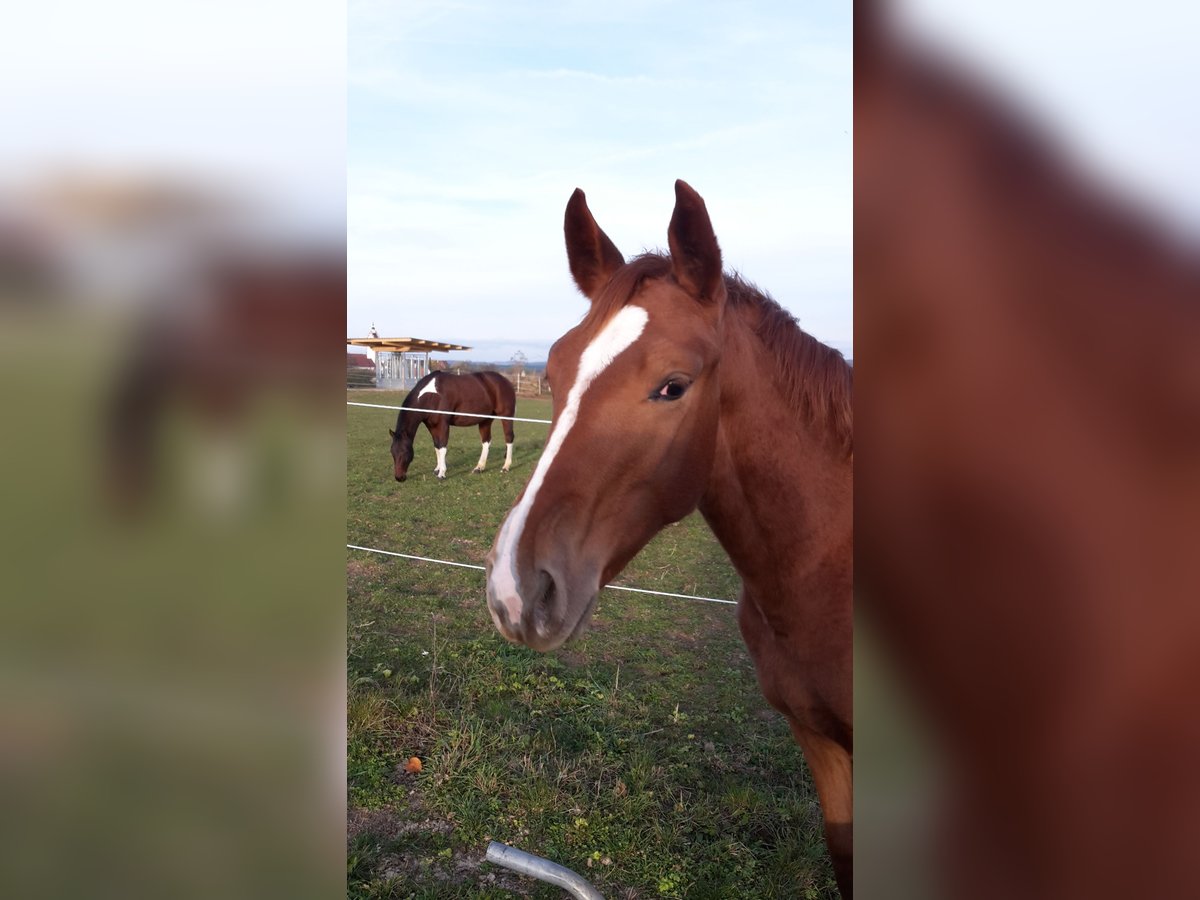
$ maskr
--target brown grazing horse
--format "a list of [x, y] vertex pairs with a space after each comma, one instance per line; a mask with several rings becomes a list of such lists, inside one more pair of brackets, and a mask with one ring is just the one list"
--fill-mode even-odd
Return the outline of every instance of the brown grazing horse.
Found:
[[[177, 410], [194, 417], [213, 444], [205, 454], [205, 462], [222, 461], [247, 469], [250, 435], [257, 410], [266, 399], [300, 407], [316, 429], [305, 443], [321, 442], [321, 432], [336, 434], [345, 427], [335, 415], [344, 396], [345, 358], [338, 336], [344, 325], [346, 288], [345, 253], [284, 251], [272, 254], [222, 249], [197, 252], [196, 275], [180, 279], [143, 314], [129, 355], [120, 366], [106, 398], [103, 462], [113, 507], [134, 515], [162, 488], [157, 477], [165, 456], [160, 431]], [[225, 491], [211, 491], [211, 483], [205, 494], [210, 501]]]
[[552, 431], [531, 479], [504, 522], [487, 559], [487, 601], [494, 622], [504, 637], [546, 652], [585, 630], [600, 591], [660, 529], [699, 508], [743, 578], [738, 621], [766, 698], [786, 716], [810, 766], [824, 811], [826, 839], [843, 896], [851, 895], [852, 815], [852, 562], [851, 369], [842, 356], [803, 332], [789, 314], [751, 286], [722, 272], [722, 258], [704, 202], [690, 186], [679, 180], [668, 235], [670, 255], [646, 254], [627, 262], [595, 222], [579, 189], [566, 206], [565, 230], [570, 269], [579, 288], [592, 302], [586, 318], [553, 345], [547, 369], [555, 403]]
[[[480, 458], [473, 472], [481, 472], [485, 469], [490, 448], [492, 416], [514, 416], [515, 392], [510, 382], [501, 374], [494, 372], [471, 373], [459, 375], [442, 372], [434, 372], [422, 378], [406, 397], [402, 405], [406, 407], [419, 407], [421, 411], [403, 410], [399, 412], [395, 429], [389, 429], [395, 479], [401, 482], [406, 480], [408, 468], [414, 456], [413, 441], [421, 424], [425, 424], [433, 439], [437, 460], [434, 472], [440, 480], [446, 478], [446, 455], [450, 426], [478, 425], [482, 447]], [[513, 422], [504, 418], [502, 425], [506, 443], [506, 455], [502, 470], [507, 473], [512, 465]]]

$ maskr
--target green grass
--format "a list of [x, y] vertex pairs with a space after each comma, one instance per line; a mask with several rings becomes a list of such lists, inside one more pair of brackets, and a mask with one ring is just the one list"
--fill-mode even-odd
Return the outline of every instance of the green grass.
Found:
[[[568, 866], [588, 877], [606, 897], [836, 897], [821, 835], [819, 807], [802, 759], [784, 722], [761, 697], [730, 606], [604, 591], [588, 634], [570, 646], [546, 655], [508, 644], [495, 632], [483, 600], [483, 573], [350, 551], [348, 569], [348, 769], [349, 801], [348, 894], [353, 897], [562, 897], [560, 889], [530, 881], [481, 862], [489, 840], [500, 840]], [[395, 412], [348, 408], [348, 538], [350, 543], [481, 565], [501, 521], [528, 478], [544, 444], [548, 426], [517, 423], [513, 471], [502, 474], [503, 442], [497, 425], [488, 471], [471, 474], [480, 449], [476, 429], [452, 429], [445, 482], [433, 476], [434, 452], [426, 431], [419, 432], [408, 482], [393, 481], [387, 434]], [[695, 514], [663, 531], [625, 570], [620, 584], [735, 599], [739, 580], [702, 520]], [[549, 401], [521, 400], [516, 415], [549, 419]], [[398, 404], [399, 393], [353, 392], [353, 401]], [[415, 754], [424, 764], [418, 775], [403, 772], [404, 762]]]

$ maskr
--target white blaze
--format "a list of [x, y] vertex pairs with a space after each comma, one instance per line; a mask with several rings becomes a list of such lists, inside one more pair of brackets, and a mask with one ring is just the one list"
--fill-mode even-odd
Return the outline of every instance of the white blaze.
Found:
[[[516, 581], [516, 556], [525, 521], [548, 471], [576, 420], [583, 395], [594, 380], [626, 349], [636, 341], [643, 331], [648, 320], [647, 310], [636, 306], [626, 306], [610, 319], [581, 354], [577, 375], [561, 414], [533, 473], [522, 498], [505, 519], [498, 538], [490, 585], [496, 598], [503, 604], [511, 622], [519, 622], [522, 604]], [[506, 446], [510, 460], [512, 444]]]
[[418, 399], [423, 396], [430, 393], [435, 394], [437, 393], [437, 380], [435, 375], [422, 389], [418, 394]]

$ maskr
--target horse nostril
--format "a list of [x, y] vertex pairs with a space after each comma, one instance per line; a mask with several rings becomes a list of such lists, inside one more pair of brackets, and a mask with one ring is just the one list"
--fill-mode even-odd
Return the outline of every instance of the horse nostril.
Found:
[[502, 602], [494, 602], [489, 598], [489, 607], [497, 624], [506, 635], [519, 634], [520, 630], [520, 624], [519, 620], [514, 622], [510, 616], [508, 610]]
[[552, 618], [557, 604], [558, 594], [556, 579], [546, 570], [540, 571], [534, 603], [532, 604], [533, 622], [534, 627], [537, 632], [544, 634]]
[[395, 477], [396, 481], [400, 482], [404, 482], [406, 480], [406, 476], [404, 475], [396, 475]]

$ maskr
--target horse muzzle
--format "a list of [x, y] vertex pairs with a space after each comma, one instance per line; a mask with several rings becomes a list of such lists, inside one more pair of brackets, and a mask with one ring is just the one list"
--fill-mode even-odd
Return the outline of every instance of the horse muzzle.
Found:
[[522, 644], [540, 652], [552, 651], [583, 632], [590, 620], [598, 591], [598, 579], [590, 575], [569, 578], [545, 569], [515, 577], [510, 573], [499, 572], [494, 568], [492, 554], [487, 559], [487, 604], [496, 629], [509, 641]]

